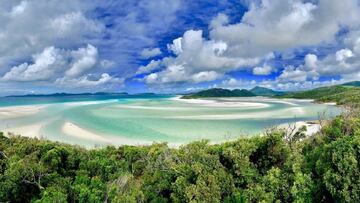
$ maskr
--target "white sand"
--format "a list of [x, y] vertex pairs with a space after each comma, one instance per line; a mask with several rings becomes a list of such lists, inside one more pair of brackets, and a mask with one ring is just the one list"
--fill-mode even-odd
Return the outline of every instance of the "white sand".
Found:
[[338, 104], [335, 102], [325, 102], [327, 103], [323, 103], [323, 104], [332, 106], [336, 106]]
[[174, 97], [176, 98], [172, 98], [172, 100], [191, 104], [197, 104], [206, 107], [214, 107], [231, 108], [235, 107], [252, 108], [266, 108], [270, 106], [269, 104], [262, 103], [254, 100], [254, 101], [248, 98], [216, 98], [196, 99], [180, 99], [180, 97]]
[[118, 102], [118, 100], [116, 99], [108, 99], [110, 100], [98, 101], [87, 101], [73, 102], [69, 102], [63, 103], [64, 105], [69, 106], [78, 106], [93, 105], [107, 103], [111, 103]]
[[0, 109], [0, 119], [5, 119], [14, 118], [31, 115], [35, 114], [39, 112], [45, 107], [48, 105], [30, 105], [28, 106], [20, 106], [2, 107]]
[[42, 124], [31, 124], [33, 125], [22, 126], [20, 127], [8, 128], [1, 131], [5, 133], [5, 135], [18, 135], [26, 137], [35, 138], [40, 138], [42, 137], [41, 132]]
[[70, 136], [76, 137], [81, 139], [85, 139], [87, 140], [103, 142], [107, 143], [111, 143], [111, 140], [108, 139], [104, 137], [94, 133], [86, 130], [72, 123], [68, 122], [66, 122], [62, 127], [62, 132]]
[[81, 139], [92, 141], [97, 144], [118, 145], [143, 145], [152, 144], [153, 142], [148, 141], [144, 141], [134, 140], [118, 136], [111, 136], [103, 135], [92, 132], [80, 127], [75, 124], [70, 122], [66, 122], [63, 126], [62, 128], [62, 132], [67, 135], [70, 136]]

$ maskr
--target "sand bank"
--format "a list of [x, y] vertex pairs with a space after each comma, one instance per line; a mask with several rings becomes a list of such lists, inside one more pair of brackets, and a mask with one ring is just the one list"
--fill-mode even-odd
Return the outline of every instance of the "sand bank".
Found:
[[212, 99], [175, 99], [177, 98], [173, 99], [173, 100], [191, 104], [194, 104], [206, 107], [212, 107], [231, 108], [237, 107], [248, 108], [266, 108], [270, 106], [271, 105], [263, 103], [257, 102], [250, 102], [246, 100], [230, 100]]
[[93, 132], [90, 131], [70, 122], [65, 122], [63, 126], [62, 127], [62, 132], [67, 135], [70, 136], [80, 139], [88, 140], [93, 142], [95, 144], [101, 144], [118, 146], [119, 145], [144, 145], [151, 144], [154, 142], [148, 141], [135, 140], [117, 136], [112, 136], [104, 135]]
[[67, 135], [78, 138], [83, 139], [94, 141], [104, 142], [107, 143], [111, 143], [111, 140], [108, 139], [102, 136], [92, 132], [86, 130], [70, 122], [65, 122], [63, 126], [62, 127], [62, 132]]
[[34, 124], [30, 125], [22, 126], [20, 127], [6, 128], [3, 130], [1, 131], [5, 133], [5, 135], [18, 135], [26, 137], [35, 138], [42, 138], [41, 132], [42, 124]]
[[39, 112], [48, 105], [30, 105], [28, 106], [18, 106], [4, 107], [0, 107], [0, 119], [7, 119], [14, 118], [31, 115], [35, 114]]

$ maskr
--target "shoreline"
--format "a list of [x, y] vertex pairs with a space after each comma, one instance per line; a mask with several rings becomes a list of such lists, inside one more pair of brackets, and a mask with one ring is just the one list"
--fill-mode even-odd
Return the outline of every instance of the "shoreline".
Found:
[[42, 110], [48, 106], [49, 105], [44, 104], [41, 104], [37, 105], [28, 105], [12, 106], [0, 107], [0, 120], [5, 119], [11, 119], [26, 116], [33, 115], [38, 113]]
[[[47, 124], [43, 122], [33, 123], [28, 125], [13, 127], [4, 126], [4, 127], [0, 129], [5, 135], [19, 135], [25, 137], [51, 140], [55, 141], [59, 141], [63, 143], [70, 143], [93, 148], [98, 145], [103, 146], [109, 145], [114, 146], [128, 145], [137, 146], [150, 145], [154, 143], [165, 143], [163, 142], [156, 142], [143, 139], [138, 139], [138, 140], [124, 136], [107, 135], [102, 133], [94, 132], [68, 120], [65, 121], [60, 128], [63, 135], [60, 139], [52, 139], [42, 135], [42, 128]], [[38, 113], [49, 105], [43, 104], [45, 105], [32, 105], [20, 106], [0, 107], [0, 120], [5, 120], [33, 115]], [[228, 107], [239, 106], [249, 108], [253, 107], [262, 108], [261, 102], [257, 101], [244, 101], [245, 104], [241, 104], [242, 101], [235, 101], [239, 98], [231, 98], [217, 101], [213, 101], [204, 99], [191, 99], [195, 104], [202, 103], [213, 105], [218, 106], [228, 105], [224, 103], [231, 103]], [[225, 120], [237, 118], [253, 118], [253, 115], [241, 114], [233, 114], [229, 115], [209, 115], [203, 116], [199, 115], [189, 116], [178, 116], [178, 119], [182, 119], [219, 120]], [[306, 136], [312, 135], [320, 131], [320, 125], [309, 120], [309, 121], [304, 120], [293, 123], [285, 123], [275, 126], [278, 128], [286, 129], [289, 125], [295, 125], [297, 130], [305, 125], [307, 127]], [[186, 144], [188, 142], [180, 143], [167, 142], [168, 146], [178, 147]], [[180, 99], [180, 95], [169, 99], [172, 100], [181, 100], [187, 103], [191, 100], [184, 99]], [[297, 99], [284, 99], [284, 101], [273, 101], [283, 103], [281, 102], [291, 103], [291, 100], [299, 100]], [[299, 107], [292, 107], [292, 108], [282, 110], [300, 111]], [[80, 103], [83, 105], [93, 104], [90, 102]], [[273, 98], [263, 97], [272, 102]], [[324, 103], [324, 105], [332, 105], [335, 103]], [[77, 142], [71, 142], [71, 138], [77, 140]], [[310, 101], [308, 100], [298, 99], [302, 101]], [[260, 134], [249, 135], [252, 136], [256, 136]], [[262, 116], [267, 112], [262, 112]], [[66, 141], [66, 136], [70, 140]], [[80, 143], [82, 139], [85, 143]], [[79, 102], [75, 102], [75, 104], [79, 104]], [[229, 140], [224, 140], [225, 142]]]

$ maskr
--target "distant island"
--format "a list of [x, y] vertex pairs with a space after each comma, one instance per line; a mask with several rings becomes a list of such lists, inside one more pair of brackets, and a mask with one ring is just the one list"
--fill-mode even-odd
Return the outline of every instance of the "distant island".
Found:
[[280, 91], [276, 91], [268, 88], [257, 86], [253, 88], [249, 91], [251, 92], [257, 96], [265, 96], [270, 97], [284, 95], [286, 94], [286, 92]]
[[44, 94], [35, 94], [17, 95], [10, 95], [5, 97], [56, 97], [73, 96], [83, 96], [100, 95], [129, 95], [129, 94], [125, 92], [115, 93], [105, 92], [87, 93], [65, 93], [61, 92], [63, 93]]
[[195, 93], [182, 96], [181, 98], [184, 99], [208, 98], [215, 97], [249, 97], [260, 96], [280, 98], [308, 99], [312, 99], [318, 102], [335, 102], [339, 105], [348, 104], [360, 104], [360, 81], [354, 81], [339, 85], [329, 86], [317, 88], [311, 90], [292, 92], [286, 92], [276, 91], [268, 88], [262, 87], [257, 86], [249, 90], [243, 89], [236, 89], [232, 90], [219, 88], [214, 88], [200, 91]]
[[271, 89], [257, 86], [250, 90], [242, 89], [237, 89], [231, 90], [219, 88], [214, 88], [206, 90], [199, 91], [199, 92], [183, 96], [182, 99], [193, 99], [197, 98], [214, 97], [244, 97], [265, 96], [270, 96], [268, 97], [274, 96], [278, 96], [286, 94], [285, 92], [275, 91]]
[[158, 94], [152, 93], [142, 93], [130, 94], [126, 92], [117, 92], [119, 93], [111, 92], [98, 92], [94, 93], [62, 93], [44, 94], [35, 94], [17, 95], [10, 95], [5, 97], [59, 97], [76, 96], [153, 96]]
[[318, 102], [337, 102], [335, 103], [339, 105], [348, 104], [354, 104], [358, 105], [360, 102], [360, 87], [355, 86], [351, 86], [347, 83], [345, 84], [332, 86], [322, 87], [311, 90], [296, 92], [288, 92], [288, 93], [284, 95], [278, 96], [278, 98], [283, 98], [306, 99], [313, 99]]

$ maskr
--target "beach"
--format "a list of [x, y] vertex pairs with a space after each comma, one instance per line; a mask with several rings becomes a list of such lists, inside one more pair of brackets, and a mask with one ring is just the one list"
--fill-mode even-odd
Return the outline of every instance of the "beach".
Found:
[[117, 100], [109, 100], [56, 103], [52, 104], [0, 107], [0, 131], [10, 135], [19, 135], [27, 137], [54, 140], [88, 147], [112, 145], [145, 145], [155, 143], [166, 142], [171, 146], [179, 146], [193, 141], [206, 139], [211, 143], [218, 143], [246, 136], [260, 135], [264, 130], [274, 126], [285, 126], [289, 123], [295, 123], [298, 129], [303, 125], [307, 126], [307, 135], [311, 135], [319, 131], [319, 125], [307, 122], [318, 118], [318, 112], [329, 111], [337, 115], [337, 107], [332, 105], [316, 104], [310, 101], [290, 99], [286, 100], [260, 97], [254, 98], [225, 98], [195, 99], [185, 100], [178, 97], [171, 98], [127, 99], [125, 103]]

